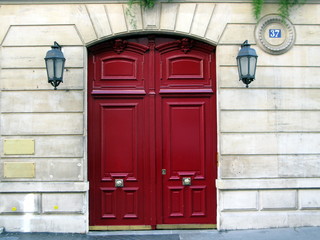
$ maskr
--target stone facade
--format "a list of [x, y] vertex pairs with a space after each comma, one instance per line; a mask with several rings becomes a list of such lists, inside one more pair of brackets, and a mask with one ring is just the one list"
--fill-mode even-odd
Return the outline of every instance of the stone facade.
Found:
[[[219, 159], [217, 186], [218, 196], [218, 229], [242, 229], [280, 227], [320, 226], [320, 120], [319, 116], [320, 102], [320, 14], [320, 4], [312, 1], [293, 10], [289, 18], [295, 29], [296, 38], [293, 48], [281, 55], [273, 55], [265, 52], [256, 45], [255, 33], [256, 21], [252, 16], [250, 1], [174, 1], [159, 1], [153, 9], [145, 10], [134, 4], [130, 9], [125, 1], [62, 1], [28, 4], [24, 1], [4, 1], [0, 7], [0, 68], [0, 103], [1, 109], [0, 147], [1, 151], [0, 170], [0, 224], [8, 231], [39, 232], [88, 232], [88, 227], [87, 136], [87, 107], [86, 102], [87, 47], [118, 36], [127, 36], [131, 34], [164, 33], [191, 37], [217, 46], [218, 145]], [[259, 55], [256, 80], [247, 88], [239, 81], [235, 59], [241, 44], [247, 38]], [[66, 58], [65, 81], [55, 92], [47, 82], [44, 57], [55, 40], [62, 46]], [[5, 163], [34, 163], [34, 173], [27, 177], [6, 177]], [[34, 154], [16, 153], [7, 154], [5, 140], [34, 140]], [[277, 13], [277, 5], [270, 3], [263, 8], [262, 16]], [[19, 148], [19, 141], [14, 141], [15, 148]]]

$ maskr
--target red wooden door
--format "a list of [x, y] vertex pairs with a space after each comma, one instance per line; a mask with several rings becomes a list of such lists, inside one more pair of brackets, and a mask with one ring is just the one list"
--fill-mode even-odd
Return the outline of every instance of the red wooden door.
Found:
[[145, 225], [154, 226], [168, 224], [213, 224], [216, 220], [216, 199], [215, 190], [216, 168], [216, 147], [215, 78], [215, 62], [214, 47], [188, 39], [141, 37], [141, 38], [111, 41], [89, 49], [88, 97], [89, 118], [88, 123], [89, 178], [90, 184], [90, 226], [121, 225]]

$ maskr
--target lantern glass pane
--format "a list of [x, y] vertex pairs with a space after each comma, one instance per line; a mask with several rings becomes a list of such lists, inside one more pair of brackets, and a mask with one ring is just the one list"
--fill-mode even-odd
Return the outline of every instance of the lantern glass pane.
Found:
[[46, 59], [47, 71], [48, 76], [49, 80], [54, 78], [54, 63], [53, 59]]
[[250, 70], [249, 74], [252, 76], [256, 75], [255, 74], [256, 65], [257, 59], [255, 57], [251, 57], [250, 60], [250, 65], [249, 72]]
[[248, 75], [248, 59], [247, 57], [243, 57], [240, 59], [241, 75], [244, 76]]
[[237, 58], [237, 64], [239, 77], [241, 77], [241, 69], [240, 62], [240, 58]]
[[56, 59], [55, 64], [55, 77], [59, 79], [60, 78], [62, 77], [63, 71], [63, 67], [64, 63], [63, 59]]

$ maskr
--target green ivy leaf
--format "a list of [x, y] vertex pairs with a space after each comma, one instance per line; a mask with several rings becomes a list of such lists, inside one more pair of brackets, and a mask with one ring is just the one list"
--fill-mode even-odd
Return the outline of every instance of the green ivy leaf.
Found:
[[130, 0], [129, 3], [129, 5], [131, 5], [135, 3], [136, 3], [145, 8], [153, 8], [155, 4], [155, 1], [157, 0]]
[[260, 19], [259, 18], [261, 14], [262, 8], [264, 1], [265, 0], [253, 0], [253, 13], [256, 19]]
[[[279, 2], [279, 8], [278, 10], [280, 14], [283, 19], [289, 17], [290, 11], [294, 6], [303, 4], [308, 0], [278, 0]], [[263, 5], [265, 4], [264, 0], [252, 0], [254, 17], [258, 20], [260, 17]], [[145, 8], [153, 8], [156, 0], [129, 0], [129, 5], [131, 5], [136, 3]]]
[[[303, 4], [308, 0], [278, 0], [279, 2], [279, 10], [278, 8], [279, 13], [283, 19], [288, 18], [291, 10], [294, 6]], [[264, 0], [252, 0], [253, 8], [253, 13], [256, 19], [258, 20], [261, 14], [263, 3], [264, 5]]]

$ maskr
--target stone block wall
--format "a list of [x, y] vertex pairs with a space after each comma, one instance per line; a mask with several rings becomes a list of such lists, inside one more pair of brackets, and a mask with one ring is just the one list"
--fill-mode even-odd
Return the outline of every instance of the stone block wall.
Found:
[[[62, 4], [27, 4], [23, 1], [14, 0], [0, 5], [0, 121], [0, 147], [1, 151], [0, 168], [0, 226], [4, 226], [8, 231], [88, 232], [88, 223], [87, 142], [87, 122], [86, 92], [87, 56], [86, 47], [112, 38], [134, 34], [174, 34], [198, 39], [217, 46], [217, 78], [219, 163], [217, 184], [218, 198], [218, 229], [241, 229], [279, 227], [320, 226], [319, 214], [320, 174], [320, 133], [319, 128], [320, 90], [320, 15], [320, 4], [312, 1], [292, 11], [290, 18], [296, 33], [296, 40], [292, 49], [283, 55], [272, 55], [257, 47], [254, 35], [256, 20], [252, 17], [250, 1], [174, 1], [169, 2], [161, 1], [151, 10], [144, 10], [134, 4], [130, 9], [125, 1], [108, 1], [108, 4], [79, 1], [66, 1]], [[235, 57], [243, 40], [249, 40], [259, 56], [256, 80], [246, 89], [238, 79]], [[55, 92], [47, 82], [44, 57], [55, 40], [60, 44], [66, 58], [65, 80]], [[35, 163], [34, 176], [26, 178], [5, 178], [4, 164], [8, 162]], [[4, 154], [4, 140], [32, 139], [35, 144], [33, 154]], [[278, 7], [274, 4], [268, 4], [263, 9], [262, 16], [276, 13]]]
[[6, 231], [21, 232], [78, 232], [83, 233], [87, 231], [88, 225], [87, 193], [88, 189], [85, 184], [78, 182], [48, 182], [24, 181], [20, 180], [19, 182], [13, 182], [9, 183], [4, 181], [0, 184], [1, 189], [0, 200], [0, 225], [5, 227]]
[[[85, 77], [86, 49], [82, 37], [73, 21], [76, 17], [71, 15], [81, 13], [81, 7], [73, 6], [55, 6], [59, 9], [52, 10], [52, 6], [44, 5], [2, 5], [0, 9], [1, 27], [1, 77], [0, 81], [1, 93], [1, 136], [0, 193], [0, 226], [4, 226], [7, 231], [42, 232], [88, 232], [88, 207], [87, 194], [88, 190], [86, 162], [86, 140], [85, 89], [86, 81]], [[62, 50], [67, 60], [64, 76], [65, 80], [55, 92], [49, 83], [48, 85], [44, 60], [45, 55], [55, 40], [63, 46]], [[30, 139], [34, 141], [34, 154], [5, 154], [4, 140]], [[21, 163], [34, 163], [35, 170], [34, 176], [28, 177], [5, 177], [4, 164], [12, 162]], [[61, 18], [64, 14], [70, 15], [66, 18]]]
[[233, 225], [235, 229], [242, 229], [249, 224], [258, 228], [291, 227], [297, 227], [305, 225], [310, 226], [319, 226], [319, 221], [317, 215], [320, 207], [318, 199], [319, 191], [311, 189], [281, 189], [273, 190], [255, 190], [247, 191], [235, 190], [221, 191], [221, 197], [222, 201], [220, 202], [221, 214], [221, 228], [225, 228], [224, 226]]
[[[307, 13], [307, 9], [319, 9], [319, 4], [308, 4], [291, 11], [290, 20], [295, 27], [296, 40], [292, 49], [282, 55], [270, 55], [257, 46], [253, 46], [259, 55], [256, 79], [247, 90], [240, 81], [238, 85], [234, 82], [238, 73], [233, 60], [236, 56], [238, 48], [237, 43], [238, 39], [248, 39], [250, 43], [256, 42], [254, 35], [256, 24], [238, 17], [229, 21], [219, 42], [217, 58], [219, 62], [218, 72], [219, 82], [219, 121], [220, 131], [219, 138], [220, 150], [218, 187], [219, 191], [219, 221], [221, 229], [231, 229], [256, 228], [314, 226], [319, 226], [320, 221], [317, 217], [319, 205], [316, 199], [319, 192], [320, 161], [319, 148], [320, 144], [319, 125], [319, 109], [320, 105], [319, 90], [319, 61], [320, 43], [315, 36], [320, 36], [320, 32], [317, 24], [318, 20]], [[265, 7], [262, 15], [275, 14], [275, 5], [270, 4]], [[309, 203], [314, 207], [306, 207]]]

